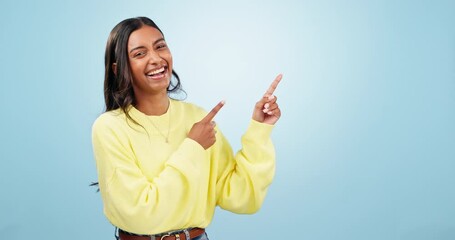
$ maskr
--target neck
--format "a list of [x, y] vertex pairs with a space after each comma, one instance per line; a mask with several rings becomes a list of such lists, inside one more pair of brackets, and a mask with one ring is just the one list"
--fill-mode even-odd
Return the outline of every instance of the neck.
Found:
[[148, 96], [147, 98], [143, 99], [136, 99], [137, 103], [135, 107], [144, 114], [149, 115], [157, 116], [165, 114], [167, 112], [170, 102], [168, 97], [166, 93], [165, 95], [158, 95]]

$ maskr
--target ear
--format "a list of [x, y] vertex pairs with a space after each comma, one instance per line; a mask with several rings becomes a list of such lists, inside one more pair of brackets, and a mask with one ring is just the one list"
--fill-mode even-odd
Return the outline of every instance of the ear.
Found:
[[116, 74], [117, 76], [117, 64], [115, 63], [112, 64], [112, 68], [115, 76]]

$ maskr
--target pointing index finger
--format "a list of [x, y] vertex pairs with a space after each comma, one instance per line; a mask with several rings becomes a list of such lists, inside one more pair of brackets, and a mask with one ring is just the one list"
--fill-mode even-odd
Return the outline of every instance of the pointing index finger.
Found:
[[265, 94], [265, 96], [269, 96], [273, 95], [273, 93], [276, 89], [278, 85], [282, 78], [282, 74], [279, 74], [272, 83], [268, 89]]
[[223, 107], [225, 103], [224, 99], [223, 101], [220, 101], [206, 116], [200, 121], [203, 122], [209, 122], [213, 120], [213, 119], [222, 107]]

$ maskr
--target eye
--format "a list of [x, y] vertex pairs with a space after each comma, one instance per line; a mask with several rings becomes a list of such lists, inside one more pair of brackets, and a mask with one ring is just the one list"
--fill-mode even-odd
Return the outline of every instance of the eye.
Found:
[[146, 54], [145, 51], [140, 51], [135, 53], [134, 53], [133, 57], [141, 57], [145, 55]]
[[167, 47], [166, 43], [159, 43], [156, 47], [156, 49], [163, 49]]

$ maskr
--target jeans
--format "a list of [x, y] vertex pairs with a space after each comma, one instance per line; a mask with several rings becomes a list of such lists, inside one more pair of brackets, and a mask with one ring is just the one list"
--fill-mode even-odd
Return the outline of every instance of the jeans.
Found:
[[195, 238], [190, 239], [192, 240], [209, 240], [208, 235], [207, 237], [207, 233], [205, 233]]

